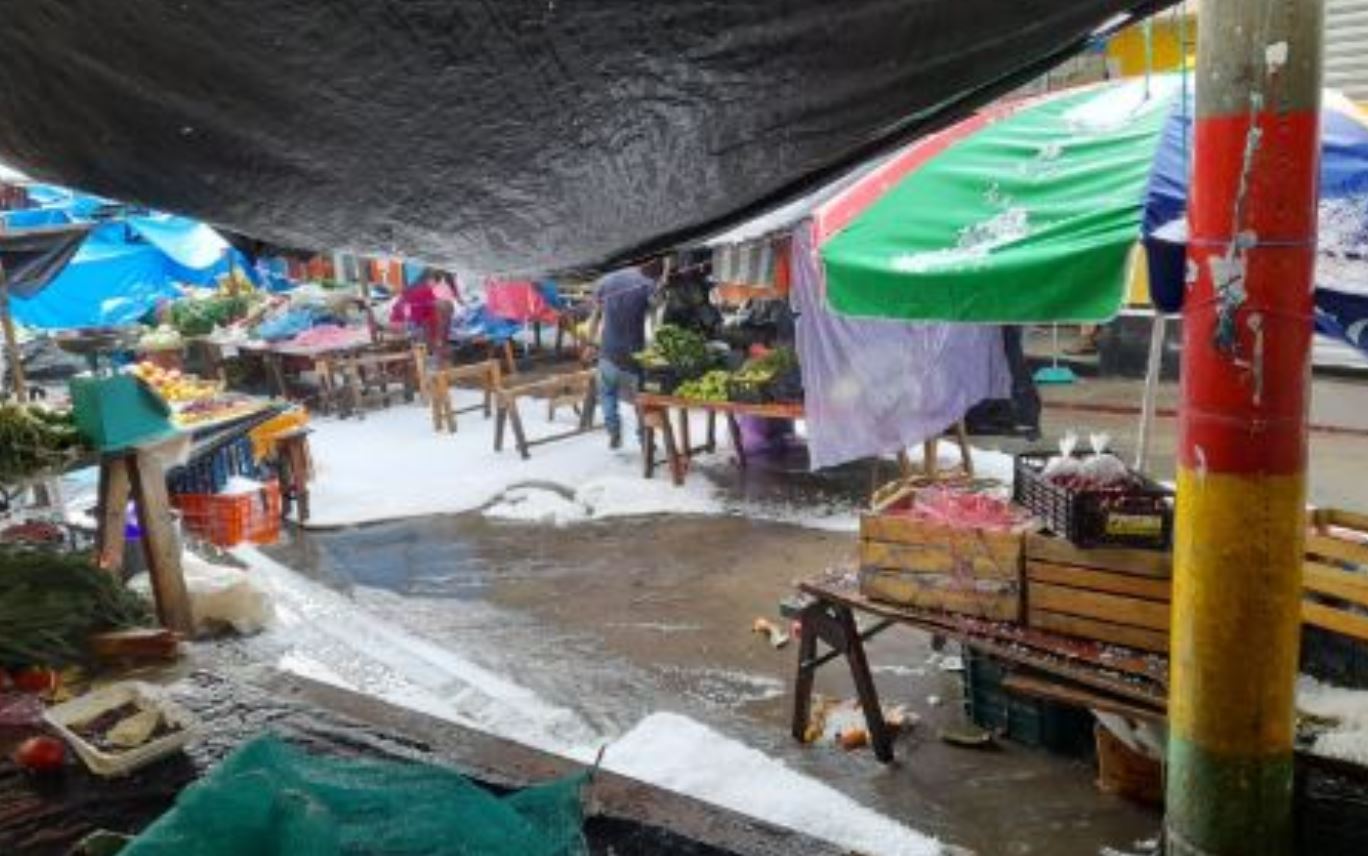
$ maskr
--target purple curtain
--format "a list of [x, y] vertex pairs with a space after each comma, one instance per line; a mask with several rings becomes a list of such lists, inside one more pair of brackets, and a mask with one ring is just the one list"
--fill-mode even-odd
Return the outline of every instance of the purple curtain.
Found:
[[820, 263], [814, 249], [810, 220], [795, 227], [792, 244], [792, 293], [797, 319], [797, 342], [803, 377], [811, 466], [818, 469], [869, 456], [889, 454], [920, 443], [960, 420], [968, 409], [985, 398], [1007, 398], [1010, 394], [1010, 372], [1004, 353], [1000, 326], [980, 325], [914, 324], [896, 321], [852, 319], [832, 313], [826, 305]]

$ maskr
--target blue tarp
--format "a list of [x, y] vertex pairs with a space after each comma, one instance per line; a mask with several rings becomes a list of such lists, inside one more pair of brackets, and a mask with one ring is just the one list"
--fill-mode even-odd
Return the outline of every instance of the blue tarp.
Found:
[[0, 222], [5, 230], [9, 231], [66, 225], [74, 221], [65, 210], [59, 209], [34, 208], [9, 211], [0, 211]]
[[178, 284], [210, 285], [228, 270], [228, 257], [250, 276], [254, 274], [235, 250], [225, 257], [225, 241], [205, 225], [177, 217], [155, 216], [114, 221], [96, 226], [69, 264], [45, 289], [28, 299], [12, 298], [10, 307], [17, 322], [35, 328], [64, 329], [132, 323], [145, 315], [161, 299], [180, 295]]

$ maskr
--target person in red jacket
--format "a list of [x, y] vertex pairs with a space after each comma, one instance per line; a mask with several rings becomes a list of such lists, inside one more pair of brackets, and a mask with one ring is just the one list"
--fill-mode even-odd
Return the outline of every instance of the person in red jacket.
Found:
[[391, 309], [390, 325], [403, 327], [420, 336], [433, 356], [442, 364], [446, 362], [450, 327], [456, 304], [461, 302], [458, 287], [452, 275], [429, 267], [418, 282], [405, 289]]

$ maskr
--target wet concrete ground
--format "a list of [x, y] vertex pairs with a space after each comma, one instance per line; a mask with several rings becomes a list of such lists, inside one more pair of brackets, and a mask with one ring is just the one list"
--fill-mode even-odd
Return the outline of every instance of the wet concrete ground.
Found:
[[[776, 651], [750, 631], [755, 616], [776, 617], [776, 605], [796, 580], [851, 556], [854, 536], [736, 518], [643, 517], [557, 529], [492, 521], [470, 514], [297, 535], [272, 553], [285, 564], [353, 596], [364, 608], [535, 692], [546, 702], [572, 711], [606, 739], [626, 731], [644, 716], [659, 709], [685, 713], [832, 785], [864, 804], [912, 827], [984, 854], [1097, 854], [1104, 845], [1124, 851], [1157, 832], [1158, 813], [1096, 792], [1091, 765], [1007, 743], [988, 753], [952, 747], [937, 739], [939, 727], [962, 721], [960, 675], [939, 670], [928, 637], [908, 630], [893, 630], [871, 643], [870, 654], [885, 704], [906, 703], [922, 720], [898, 742], [896, 764], [880, 766], [867, 750], [848, 754], [832, 746], [800, 747], [787, 735], [794, 647]], [[1311, 501], [1360, 509], [1367, 507], [1368, 385], [1318, 378], [1312, 421], [1334, 429], [1312, 433]], [[795, 505], [858, 505], [892, 470], [863, 464], [820, 475], [809, 474], [800, 451], [756, 460], [745, 474], [724, 463], [690, 477], [709, 477], [733, 497]], [[1129, 458], [1135, 449], [1139, 383], [1085, 379], [1073, 386], [1047, 389], [1043, 446], [1067, 429], [1110, 431], [1118, 451]], [[1172, 479], [1176, 421], [1165, 415], [1156, 422], [1151, 474]], [[849, 699], [853, 688], [838, 661], [818, 675], [818, 692]], [[1027, 447], [1026, 441], [979, 438], [977, 444], [1010, 452]], [[1174, 404], [1177, 388], [1168, 384], [1160, 391], [1160, 408]]]
[[[789, 686], [796, 656], [793, 646], [776, 651], [750, 630], [755, 616], [772, 616], [793, 580], [848, 556], [852, 537], [733, 518], [664, 518], [612, 521], [557, 530], [463, 516], [401, 522], [305, 536], [274, 553], [278, 559], [339, 589], [352, 591], [371, 610], [529, 688], [552, 704], [571, 709], [607, 737], [624, 732], [643, 716], [660, 709], [684, 713], [833, 785], [860, 802], [918, 829], [985, 854], [1096, 854], [1103, 845], [1124, 848], [1156, 831], [1156, 814], [1094, 791], [1090, 766], [1010, 744], [986, 752], [951, 747], [937, 739], [939, 726], [961, 721], [959, 675], [938, 669], [926, 635], [892, 630], [872, 643], [870, 654], [885, 703], [906, 703], [923, 721], [898, 743], [898, 762], [885, 768], [867, 750], [848, 754], [833, 746], [802, 748], [788, 737]], [[818, 692], [840, 699], [854, 695], [848, 677], [836, 662], [819, 675]]]

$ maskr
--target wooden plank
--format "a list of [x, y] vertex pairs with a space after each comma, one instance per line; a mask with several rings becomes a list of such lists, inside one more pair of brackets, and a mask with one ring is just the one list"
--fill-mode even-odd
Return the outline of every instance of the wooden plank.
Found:
[[1166, 603], [1171, 601], [1172, 587], [1171, 581], [1040, 561], [1026, 561], [1026, 580], [1131, 596]]
[[1063, 614], [1039, 608], [1033, 599], [1029, 604], [1027, 620], [1031, 627], [1082, 638], [1091, 639], [1157, 653], [1167, 653], [1169, 646], [1169, 636], [1166, 632]]
[[1363, 641], [1368, 641], [1368, 616], [1359, 615], [1304, 599], [1301, 610], [1303, 623], [1312, 625]]
[[864, 514], [860, 522], [860, 536], [862, 540], [917, 545], [944, 545], [963, 555], [990, 555], [1002, 564], [1012, 566], [1019, 564], [1023, 551], [1023, 537], [1021, 533], [1003, 532], [987, 532], [970, 528], [957, 529], [900, 515]]
[[1096, 568], [1166, 579], [1172, 576], [1172, 556], [1170, 552], [1110, 547], [1091, 548], [1087, 549], [1076, 547], [1065, 539], [1029, 532], [1025, 540], [1025, 555], [1028, 560], [1034, 559], [1062, 564]]
[[127, 455], [105, 457], [100, 461], [99, 476], [97, 550], [99, 567], [116, 575], [121, 571], [124, 557], [125, 539], [125, 520], [130, 492], [130, 479]]
[[[1155, 663], [1152, 657], [1109, 654], [1105, 662], [1082, 650], [1081, 646], [1101, 644], [1077, 640], [1052, 632], [1015, 624], [986, 622], [972, 623], [973, 619], [911, 606], [889, 604], [867, 598], [854, 587], [822, 580], [802, 580], [797, 584], [800, 591], [818, 599], [846, 604], [855, 609], [930, 632], [949, 636], [975, 648], [1092, 686], [1143, 701], [1154, 700], [1156, 691], [1145, 687], [1156, 687], [1161, 705], [1167, 682], [1167, 665]], [[1122, 673], [1144, 681], [1142, 686], [1098, 674], [1099, 668], [1108, 673]], [[1051, 668], [1063, 662], [1075, 664], [1063, 671]]]
[[863, 590], [868, 597], [902, 605], [907, 605], [1003, 621], [1017, 621], [1020, 616], [1020, 592], [1014, 587], [998, 592], [986, 592], [921, 584], [916, 577], [898, 573], [872, 572], [864, 575]]
[[1368, 544], [1361, 544], [1341, 538], [1314, 533], [1307, 534], [1306, 545], [1306, 554], [1324, 558], [1368, 567]]
[[1141, 599], [1048, 584], [1029, 582], [1027, 588], [1027, 599], [1031, 608], [1145, 628], [1167, 633], [1170, 619], [1170, 605]]
[[859, 558], [862, 567], [904, 571], [910, 573], [961, 574], [965, 576], [990, 579], [1020, 580], [1019, 556], [1013, 556], [1011, 560], [1004, 560], [996, 556], [971, 550], [962, 552], [949, 545], [887, 543], [872, 541], [860, 541]]
[[194, 631], [193, 617], [181, 562], [181, 546], [174, 533], [164, 470], [154, 450], [138, 450], [132, 458], [130, 478], [133, 497], [159, 618], [164, 627], [190, 636]]
[[1313, 514], [1313, 520], [1316, 526], [1336, 526], [1368, 533], [1368, 515], [1339, 509], [1328, 508], [1326, 509], [1317, 509]]
[[1084, 708], [1100, 710], [1143, 721], [1163, 722], [1165, 718], [1163, 714], [1150, 708], [1132, 704], [1092, 690], [1055, 680], [1014, 672], [1003, 679], [1002, 688], [1013, 693]]
[[1313, 561], [1309, 561], [1304, 564], [1303, 584], [1305, 589], [1311, 592], [1347, 601], [1362, 606], [1368, 606], [1368, 574], [1356, 573]]

